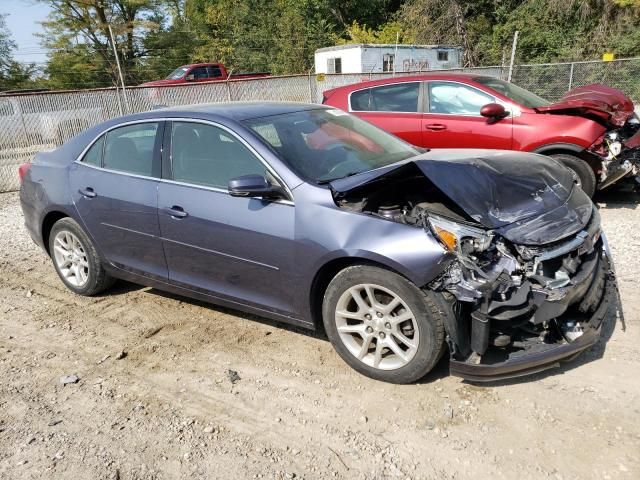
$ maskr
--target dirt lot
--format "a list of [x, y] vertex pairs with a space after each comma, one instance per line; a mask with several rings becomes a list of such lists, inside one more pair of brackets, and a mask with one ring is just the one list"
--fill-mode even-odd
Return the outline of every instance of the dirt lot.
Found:
[[[495, 478], [610, 479], [640, 478], [640, 305], [638, 268], [640, 264], [640, 209], [622, 193], [604, 198], [602, 216], [615, 256], [623, 309], [610, 313], [603, 341], [570, 365], [525, 379], [488, 386], [476, 386], [448, 376], [445, 361], [419, 385], [395, 386], [372, 381], [347, 368], [324, 338], [242, 314], [163, 294], [155, 290], [121, 283], [108, 295], [96, 298], [74, 297], [59, 281], [47, 257], [31, 242], [24, 228], [16, 194], [0, 194], [0, 479], [332, 478], [473, 479]], [[79, 382], [63, 386], [60, 377], [77, 374]], [[232, 383], [227, 370], [237, 371], [240, 379]]]

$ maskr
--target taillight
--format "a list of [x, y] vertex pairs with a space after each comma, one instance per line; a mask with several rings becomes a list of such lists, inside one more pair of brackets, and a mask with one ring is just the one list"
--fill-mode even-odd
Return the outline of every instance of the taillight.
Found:
[[29, 163], [25, 163], [21, 165], [20, 164], [18, 171], [21, 182], [22, 181], [27, 173], [31, 166], [31, 164]]

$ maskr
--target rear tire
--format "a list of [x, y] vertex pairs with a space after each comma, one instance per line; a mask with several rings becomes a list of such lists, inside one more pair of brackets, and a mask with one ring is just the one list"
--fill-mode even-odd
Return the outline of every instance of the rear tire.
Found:
[[550, 157], [555, 159], [574, 172], [578, 177], [580, 183], [579, 184], [583, 191], [591, 198], [595, 192], [597, 183], [594, 171], [586, 161], [572, 155], [566, 154], [551, 154]]
[[422, 290], [405, 278], [391, 271], [371, 266], [359, 265], [346, 268], [337, 274], [327, 288], [323, 302], [323, 320], [326, 333], [337, 352], [347, 364], [362, 374], [374, 379], [392, 383], [403, 384], [415, 382], [427, 374], [436, 364], [444, 351], [444, 313], [435, 298], [436, 293]]
[[88, 236], [74, 219], [67, 217], [61, 219], [54, 224], [49, 235], [49, 252], [57, 273], [67, 288], [79, 295], [90, 296], [97, 294], [112, 286], [115, 280], [107, 274], [95, 248]]

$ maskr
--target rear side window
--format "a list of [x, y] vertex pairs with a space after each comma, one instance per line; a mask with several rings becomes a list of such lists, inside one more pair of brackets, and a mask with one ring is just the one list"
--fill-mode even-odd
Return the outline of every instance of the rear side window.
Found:
[[223, 129], [210, 125], [192, 122], [173, 122], [171, 137], [171, 156], [173, 180], [187, 183], [227, 189], [229, 180], [240, 176], [252, 174], [266, 175], [266, 168], [262, 163], [243, 143]]
[[433, 113], [467, 115], [480, 115], [481, 107], [496, 100], [493, 97], [478, 90], [472, 87], [457, 83], [451, 82], [429, 82], [429, 112]]
[[154, 152], [158, 123], [151, 122], [125, 126], [109, 131], [106, 135], [103, 166], [108, 169], [145, 176], [158, 177], [158, 173], [154, 171]]
[[104, 140], [104, 135], [98, 139], [86, 153], [82, 160], [83, 163], [94, 166], [100, 167], [102, 163], [102, 159]]
[[418, 112], [418, 106], [420, 86], [419, 82], [411, 82], [377, 87], [366, 90], [351, 93], [351, 110], [356, 111], [371, 111], [404, 112], [409, 113]]

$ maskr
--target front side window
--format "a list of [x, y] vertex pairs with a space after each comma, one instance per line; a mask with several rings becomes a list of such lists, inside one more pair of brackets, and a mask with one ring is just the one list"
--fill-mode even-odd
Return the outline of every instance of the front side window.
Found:
[[[405, 142], [358, 118], [336, 109], [316, 109], [246, 120], [243, 122], [251, 129], [294, 171], [303, 178], [316, 183], [324, 183], [340, 178], [391, 164], [419, 154], [418, 150]], [[277, 136], [272, 134], [275, 129]]]
[[525, 89], [514, 84], [494, 77], [477, 77], [473, 80], [503, 95], [519, 104], [529, 108], [535, 108], [549, 105], [550, 102]]
[[100, 167], [102, 164], [102, 160], [104, 141], [105, 136], [104, 135], [96, 141], [86, 153], [82, 160], [83, 163], [94, 166]]
[[173, 180], [193, 184], [226, 189], [230, 180], [240, 176], [254, 174], [266, 176], [265, 165], [242, 143], [235, 137], [223, 129], [210, 125], [192, 122], [173, 122], [171, 137], [171, 157]]
[[429, 82], [429, 112], [443, 114], [470, 115], [480, 115], [481, 107], [496, 100], [493, 97], [474, 88], [459, 83], [449, 82]]
[[196, 67], [191, 71], [189, 75], [194, 77], [195, 80], [200, 80], [207, 79], [209, 75], [206, 67]]
[[411, 82], [381, 86], [361, 91], [351, 93], [351, 111], [376, 111], [399, 112], [407, 112], [409, 113], [418, 112], [418, 103], [420, 86], [419, 82]]
[[103, 166], [107, 169], [151, 177], [159, 177], [158, 172], [154, 171], [154, 152], [158, 123], [154, 122], [148, 122], [120, 127], [107, 132], [105, 141]]

